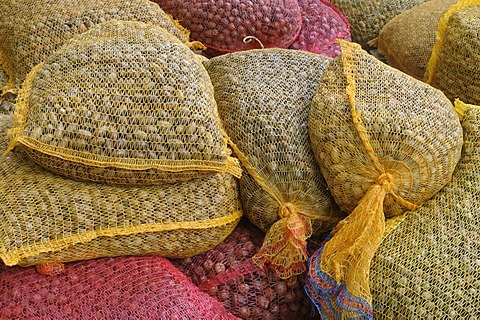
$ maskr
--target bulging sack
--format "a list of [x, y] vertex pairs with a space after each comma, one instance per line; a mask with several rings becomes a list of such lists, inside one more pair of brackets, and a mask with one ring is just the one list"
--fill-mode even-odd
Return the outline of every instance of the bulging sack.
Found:
[[443, 91], [448, 98], [452, 99], [459, 99], [467, 103], [476, 104], [480, 104], [480, 39], [479, 35], [480, 29], [480, 0], [461, 0], [449, 8], [442, 16], [439, 23], [435, 42], [425, 76], [425, 81], [435, 87]]
[[216, 172], [227, 172], [239, 177], [241, 170], [237, 160], [231, 157], [218, 113], [209, 76], [202, 63], [202, 57], [193, 53], [186, 45], [161, 27], [138, 22], [111, 20], [74, 37], [30, 73], [18, 97], [16, 108], [16, 126], [10, 133], [12, 140], [10, 149], [18, 144], [25, 146], [27, 154], [37, 163], [54, 172], [79, 180], [128, 185], [144, 185], [183, 181], [212, 174]]
[[337, 39], [351, 40], [350, 33], [350, 25], [346, 17], [328, 0], [299, 0], [298, 2], [301, 9], [302, 17], [302, 27], [300, 33], [290, 48], [298, 50], [303, 50], [325, 55], [331, 57], [337, 56], [340, 52], [340, 47], [334, 42]]
[[0, 21], [0, 64], [5, 68], [10, 79], [8, 85], [4, 87], [4, 92], [8, 91], [16, 93], [21, 86], [27, 75], [34, 66], [46, 60], [50, 54], [54, 53], [62, 44], [76, 35], [86, 31], [95, 25], [113, 19], [139, 21], [151, 23], [164, 28], [184, 42], [188, 42], [188, 33], [155, 4], [147, 0], [132, 0], [128, 1], [110, 0], [64, 0], [60, 1], [42, 0], [1, 0], [0, 5], [0, 11], [4, 17]]
[[250, 1], [246, 0], [226, 1], [194, 0], [187, 1], [181, 0], [155, 0], [165, 12], [169, 13], [191, 32], [192, 39], [202, 42], [209, 50], [210, 54], [217, 55], [222, 53], [240, 51], [252, 49], [277, 47], [278, 48], [287, 48], [294, 42], [300, 31], [302, 23], [301, 11], [297, 0], [274, 0]]
[[[181, 258], [196, 255], [212, 248], [226, 238], [233, 230], [242, 216], [237, 180], [232, 175], [219, 173], [186, 182], [158, 186], [124, 187], [77, 181], [54, 174], [35, 164], [24, 152], [16, 151], [6, 155], [0, 164], [0, 185], [3, 191], [0, 196], [0, 257], [6, 265], [20, 265], [25, 266], [58, 262], [66, 262], [124, 255], [156, 255]], [[6, 148], [6, 131], [12, 119], [10, 115], [0, 115], [0, 148]]]
[[0, 319], [77, 319], [87, 317], [93, 319], [121, 319], [127, 316], [132, 319], [149, 319], [176, 320], [192, 318], [206, 320], [214, 320], [238, 319], [225, 310], [221, 304], [202, 292], [184, 275], [165, 258], [155, 257], [124, 257], [113, 259], [102, 259], [80, 262], [67, 265], [63, 274], [48, 277], [38, 274], [34, 268], [7, 267], [0, 265]]
[[387, 23], [381, 30], [378, 37], [378, 50], [387, 60], [388, 64], [420, 80], [423, 80], [428, 62], [431, 55], [435, 39], [435, 35], [441, 15], [452, 5], [458, 0], [432, 0], [416, 6], [396, 16]]
[[392, 229], [385, 238], [375, 254], [370, 271], [372, 292], [376, 315], [380, 318], [396, 319], [402, 317], [409, 319], [417, 317], [426, 318], [474, 318], [480, 314], [480, 266], [479, 262], [480, 252], [480, 194], [478, 188], [480, 184], [480, 107], [464, 105], [457, 100], [456, 106], [463, 111], [462, 122], [464, 133], [464, 142], [462, 155], [450, 182], [420, 209], [403, 216], [390, 227]]
[[402, 12], [429, 0], [380, 0], [376, 1], [368, 0], [332, 0], [332, 2], [349, 20], [351, 27], [351, 35], [353, 41], [360, 44], [365, 48], [369, 47], [368, 43], [378, 37], [378, 35], [383, 26], [394, 17]]
[[451, 102], [439, 91], [393, 68], [387, 66], [364, 51], [356, 44], [340, 41], [342, 52], [327, 68], [315, 94], [309, 116], [309, 132], [315, 156], [331, 192], [339, 206], [350, 215], [339, 223], [332, 232], [332, 236], [311, 261], [307, 291], [321, 312], [334, 317], [373, 316], [368, 274], [371, 260], [382, 239], [385, 228], [385, 217], [397, 216], [407, 210], [414, 210], [438, 192], [450, 179], [460, 156], [462, 145], [462, 129], [457, 115]]
[[343, 216], [330, 195], [315, 159], [309, 142], [307, 120], [311, 100], [318, 85], [318, 78], [331, 60], [327, 57], [306, 52], [286, 49], [266, 49], [233, 53], [213, 58], [204, 63], [211, 77], [220, 114], [227, 132], [231, 139], [230, 144], [245, 170], [240, 181], [243, 207], [247, 216], [254, 224], [267, 233], [263, 246], [253, 259], [260, 265], [268, 265], [282, 278], [287, 278], [304, 272], [307, 256], [306, 247], [307, 239], [313, 234], [330, 230]]

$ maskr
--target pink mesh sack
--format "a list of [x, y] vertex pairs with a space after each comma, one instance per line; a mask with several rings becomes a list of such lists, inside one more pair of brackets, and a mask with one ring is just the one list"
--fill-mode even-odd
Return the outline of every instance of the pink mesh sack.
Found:
[[304, 275], [293, 278], [289, 281], [279, 278], [272, 270], [259, 268], [251, 259], [262, 245], [264, 234], [247, 220], [242, 220], [233, 233], [213, 249], [200, 255], [184, 259], [172, 259], [173, 263], [193, 281], [200, 289], [216, 299], [222, 302], [225, 308], [234, 315], [243, 319], [300, 319], [309, 318], [312, 311], [311, 304], [303, 289], [303, 283]]
[[155, 257], [123, 257], [114, 259], [107, 258], [68, 264], [64, 273], [53, 276], [44, 276], [36, 272], [34, 268], [6, 267], [0, 264], [0, 319], [77, 319], [81, 318], [100, 319], [166, 319], [170, 320], [183, 319], [236, 319], [220, 303], [201, 291], [184, 275], [165, 258]]
[[300, 31], [302, 23], [301, 11], [297, 0], [264, 0], [260, 1], [242, 0], [233, 0], [229, 1], [223, 0], [154, 0], [163, 10], [179, 20], [181, 25], [191, 31], [191, 38], [202, 42], [214, 54], [252, 49], [264, 47], [270, 47], [287, 48], [294, 42]]
[[298, 2], [302, 12], [302, 27], [300, 33], [290, 48], [299, 50], [303, 50], [321, 54], [331, 57], [337, 56], [341, 51], [339, 46], [333, 42], [337, 39], [351, 40], [350, 31], [350, 25], [346, 17], [328, 0], [299, 0]]

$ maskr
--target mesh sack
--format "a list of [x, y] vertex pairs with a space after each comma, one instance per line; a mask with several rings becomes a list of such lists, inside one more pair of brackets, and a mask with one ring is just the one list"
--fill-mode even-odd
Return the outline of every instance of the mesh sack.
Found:
[[340, 49], [338, 45], [333, 42], [338, 38], [347, 40], [351, 40], [350, 33], [350, 26], [348, 21], [344, 15], [328, 0], [298, 0], [302, 13], [302, 28], [294, 43], [289, 47], [293, 49], [303, 50], [321, 54], [331, 57], [335, 57], [340, 53]]
[[78, 34], [84, 32], [95, 25], [112, 19], [140, 21], [157, 25], [163, 27], [183, 41], [188, 41], [188, 33], [176, 23], [162, 10], [155, 4], [147, 0], [114, 1], [108, 0], [65, 0], [61, 1], [43, 0], [1, 0], [0, 5], [0, 11], [8, 19], [0, 19], [0, 65], [3, 65], [10, 78], [8, 85], [4, 87], [4, 91], [10, 91], [15, 92], [19, 89], [27, 75], [33, 67], [47, 59], [49, 55], [55, 52], [64, 42]]
[[284, 49], [263, 49], [229, 54], [214, 58], [204, 63], [211, 77], [220, 114], [227, 132], [231, 139], [230, 145], [246, 170], [240, 181], [243, 208], [249, 219], [267, 234], [263, 247], [254, 258], [255, 262], [261, 265], [268, 264], [282, 279], [305, 271], [305, 262], [307, 258], [306, 241], [314, 233], [329, 230], [343, 217], [329, 193], [319, 168], [315, 161], [308, 137], [307, 120], [310, 102], [318, 84], [318, 78], [331, 60], [326, 57], [306, 52]]
[[[84, 260], [108, 256], [153, 254], [170, 257], [187, 257], [209, 250], [222, 241], [232, 232], [242, 215], [237, 180], [231, 175], [219, 173], [187, 182], [145, 187], [122, 187], [75, 181], [52, 173], [37, 165], [22, 152], [16, 151], [5, 156], [0, 165], [0, 181], [3, 192], [0, 196], [0, 257], [6, 265], [29, 265]], [[0, 115], [0, 146], [5, 147], [7, 142], [5, 136], [12, 116]]]
[[420, 209], [402, 217], [401, 222], [396, 222], [395, 227], [383, 241], [375, 255], [370, 272], [374, 306], [379, 318], [404, 319], [426, 319], [430, 318], [447, 319], [473, 319], [480, 314], [480, 235], [480, 196], [478, 188], [480, 184], [480, 107], [471, 106], [466, 110], [462, 124], [464, 131], [464, 146], [462, 156], [455, 170], [452, 181], [448, 184]]
[[64, 274], [48, 277], [38, 274], [34, 268], [6, 267], [0, 265], [0, 319], [162, 319], [169, 320], [192, 319], [238, 319], [226, 311], [221, 304], [202, 292], [184, 275], [165, 258], [155, 257], [124, 257], [113, 259], [102, 259], [74, 263], [66, 266]]
[[314, 98], [309, 116], [309, 130], [313, 150], [332, 194], [339, 206], [350, 215], [339, 223], [332, 232], [331, 236], [311, 263], [307, 290], [322, 314], [335, 317], [373, 316], [368, 276], [371, 260], [382, 239], [385, 228], [385, 217], [397, 216], [407, 210], [414, 210], [439, 191], [450, 179], [460, 156], [463, 141], [462, 130], [458, 117], [451, 102], [439, 91], [393, 68], [387, 66], [361, 49], [359, 45], [341, 41], [342, 53], [326, 70]]
[[444, 11], [458, 0], [432, 0], [416, 6], [398, 15], [388, 22], [382, 29], [379, 34], [377, 43], [379, 52], [387, 59], [389, 65], [394, 67], [422, 81], [433, 47], [435, 39], [435, 35], [440, 17]]
[[12, 141], [10, 147], [20, 144], [26, 146], [28, 155], [38, 163], [52, 171], [79, 180], [133, 185], [156, 184], [182, 181], [211, 174], [215, 172], [227, 172], [239, 176], [241, 171], [238, 161], [231, 157], [216, 106], [211, 81], [201, 61], [201, 56], [195, 54], [185, 45], [163, 28], [138, 22], [110, 20], [74, 37], [42, 63], [32, 70], [19, 94], [16, 108], [17, 126], [11, 133]]
[[253, 263], [252, 258], [255, 252], [260, 248], [264, 236], [262, 232], [246, 220], [242, 220], [233, 233], [213, 249], [200, 255], [184, 259], [176, 259], [171, 261], [196, 284], [202, 290], [221, 302], [226, 309], [234, 315], [243, 319], [290, 319], [294, 320], [307, 318], [311, 312], [311, 304], [302, 287], [302, 282], [304, 275], [298, 277], [298, 281], [291, 281], [283, 280], [277, 276], [270, 270], [263, 269]]
[[452, 99], [460, 99], [465, 102], [475, 104], [480, 104], [480, 39], [479, 35], [480, 31], [480, 0], [461, 0], [449, 8], [442, 16], [439, 23], [435, 42], [425, 76], [425, 81], [435, 87], [443, 91], [448, 98]]
[[215, 55], [221, 53], [268, 47], [287, 48], [294, 42], [300, 31], [302, 23], [301, 11], [297, 0], [273, 0], [253, 1], [245, 0], [223, 1], [195, 0], [186, 1], [182, 0], [155, 0], [165, 12], [169, 13], [191, 32], [191, 38], [200, 41], [210, 50], [210, 54]]
[[347, 17], [351, 27], [351, 36], [353, 41], [361, 44], [364, 48], [368, 48], [369, 46], [368, 42], [378, 37], [378, 35], [383, 26], [395, 16], [419, 4], [426, 2], [427, 0], [378, 0], [374, 1], [370, 0], [331, 0], [334, 5]]

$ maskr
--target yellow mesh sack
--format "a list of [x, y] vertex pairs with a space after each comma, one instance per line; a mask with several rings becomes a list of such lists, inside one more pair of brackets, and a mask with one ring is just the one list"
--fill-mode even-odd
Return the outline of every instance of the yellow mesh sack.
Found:
[[327, 189], [326, 183], [314, 158], [309, 141], [307, 123], [310, 102], [318, 85], [318, 78], [332, 59], [323, 56], [305, 52], [281, 49], [266, 49], [227, 54], [204, 62], [211, 77], [220, 114], [226, 130], [231, 139], [231, 145], [245, 170], [240, 181], [243, 207], [248, 218], [267, 234], [262, 247], [253, 259], [258, 265], [267, 265], [282, 278], [289, 278], [304, 271], [307, 257], [306, 240], [314, 233], [329, 231], [344, 215], [339, 211]]
[[359, 45], [341, 41], [342, 53], [326, 70], [313, 100], [309, 118], [309, 130], [313, 151], [332, 194], [341, 209], [351, 214], [335, 227], [330, 238], [311, 260], [309, 278], [308, 292], [321, 312], [332, 317], [348, 317], [364, 316], [370, 319], [373, 315], [369, 281], [370, 262], [383, 237], [386, 217], [396, 216], [407, 210], [416, 209], [440, 190], [450, 179], [460, 156], [462, 144], [462, 129], [457, 115], [451, 102], [439, 91], [379, 61], [361, 49]]
[[42, 63], [36, 66], [28, 76], [18, 97], [15, 113], [17, 119], [16, 126], [10, 133], [12, 139], [11, 148], [18, 143], [27, 147], [26, 153], [36, 162], [54, 172], [79, 180], [131, 185], [156, 184], [186, 180], [211, 174], [215, 172], [225, 172], [240, 176], [241, 170], [237, 160], [231, 157], [218, 113], [209, 76], [202, 63], [202, 58], [163, 28], [141, 22], [110, 20], [74, 37]]
[[394, 67], [422, 81], [433, 47], [435, 40], [435, 35], [441, 15], [452, 5], [458, 0], [432, 0], [416, 6], [396, 16], [387, 23], [382, 29], [379, 34], [377, 44], [379, 52], [384, 55], [389, 65]]
[[425, 76], [425, 81], [435, 87], [443, 91], [448, 98], [453, 99], [459, 99], [467, 103], [476, 104], [480, 104], [480, 0], [461, 0], [449, 8], [442, 16], [439, 23], [435, 42]]
[[405, 216], [385, 238], [375, 254], [370, 271], [374, 307], [377, 317], [383, 319], [475, 319], [480, 313], [480, 195], [479, 191], [480, 181], [480, 106], [467, 106], [462, 123], [464, 131], [464, 143], [462, 156], [455, 170], [452, 181], [418, 210]]
[[112, 19], [140, 21], [157, 25], [166, 29], [184, 42], [188, 41], [188, 33], [175, 22], [156, 4], [147, 0], [131, 0], [127, 1], [115, 0], [64, 0], [60, 1], [44, 0], [1, 0], [0, 5], [0, 11], [5, 18], [0, 20], [0, 63], [5, 69], [10, 78], [8, 85], [4, 87], [4, 92], [9, 91], [16, 93], [22, 84], [26, 76], [35, 65], [42, 62], [65, 42], [77, 34], [85, 32], [93, 26]]
[[[54, 174], [37, 165], [22, 152], [13, 152], [4, 156], [0, 164], [0, 185], [2, 189], [0, 196], [0, 257], [6, 265], [30, 265], [57, 262], [63, 262], [124, 255], [143, 255], [152, 254], [176, 258], [192, 256], [209, 250], [222, 241], [232, 232], [242, 216], [237, 180], [232, 175], [219, 173], [186, 182], [158, 186], [134, 187], [111, 186], [77, 181]], [[0, 114], [0, 147], [5, 148], [7, 144], [6, 131], [12, 120], [11, 116]]]
[[359, 43], [364, 47], [368, 47], [368, 42], [376, 38], [384, 25], [394, 17], [402, 12], [429, 0], [333, 0], [331, 1], [348, 19], [351, 26], [351, 33], [352, 41]]

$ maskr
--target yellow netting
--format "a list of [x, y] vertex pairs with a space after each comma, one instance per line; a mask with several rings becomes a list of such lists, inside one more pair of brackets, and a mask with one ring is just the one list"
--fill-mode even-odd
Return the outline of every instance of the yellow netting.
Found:
[[394, 216], [416, 208], [435, 194], [449, 181], [460, 156], [462, 144], [462, 130], [459, 120], [451, 103], [441, 92], [380, 62], [355, 44], [341, 41], [342, 53], [327, 69], [313, 99], [309, 119], [309, 130], [314, 152], [330, 190], [339, 206], [351, 214], [337, 225], [331, 238], [319, 252], [321, 256], [312, 260], [311, 275], [314, 288], [310, 292], [319, 307], [323, 304], [327, 306], [325, 310], [337, 316], [349, 317], [363, 315], [372, 315], [368, 273], [370, 262], [382, 239], [385, 228], [384, 216]]
[[379, 33], [378, 42], [378, 51], [384, 55], [390, 65], [422, 81], [432, 51], [435, 40], [435, 35], [441, 14], [458, 0], [432, 0], [416, 6], [402, 13], [395, 17], [386, 24]]
[[480, 107], [470, 106], [466, 112], [462, 124], [464, 131], [464, 143], [462, 156], [455, 170], [452, 181], [417, 211], [409, 213], [384, 240], [375, 254], [370, 272], [374, 308], [378, 319], [475, 319], [480, 313], [480, 202]]
[[4, 87], [4, 91], [16, 92], [20, 87], [26, 76], [35, 65], [44, 61], [47, 57], [58, 49], [63, 43], [77, 34], [82, 33], [95, 25], [112, 19], [140, 21], [157, 25], [163, 27], [183, 41], [188, 41], [188, 33], [183, 29], [179, 29], [173, 20], [156, 4], [147, 0], [114, 1], [110, 0], [64, 0], [60, 1], [44, 0], [1, 0], [0, 5], [0, 11], [5, 18], [0, 19], [0, 65], [3, 65], [10, 77], [9, 85]]
[[429, 0], [332, 0], [331, 2], [347, 17], [350, 23], [352, 40], [360, 44], [365, 47], [368, 47], [368, 42], [373, 39], [377, 38], [378, 35], [383, 26], [394, 17], [402, 12]]
[[27, 153], [38, 163], [52, 171], [80, 180], [125, 184], [159, 184], [167, 182], [183, 181], [217, 172], [225, 172], [240, 176], [241, 170], [237, 159], [231, 158], [216, 106], [211, 81], [199, 55], [194, 54], [189, 48], [161, 27], [135, 22], [111, 20], [74, 37], [42, 63], [36, 66], [28, 76], [18, 97], [15, 114], [17, 119], [16, 126], [10, 133], [12, 140], [11, 147], [20, 143], [28, 148]]
[[220, 115], [227, 132], [232, 140], [231, 144], [245, 170], [240, 181], [242, 200], [246, 214], [251, 221], [267, 233], [263, 247], [254, 259], [259, 264], [267, 263], [281, 278], [288, 278], [305, 270], [306, 252], [306, 241], [312, 233], [324, 232], [331, 229], [344, 215], [339, 211], [329, 193], [325, 182], [315, 161], [308, 137], [307, 120], [310, 102], [318, 85], [318, 78], [331, 60], [327, 57], [299, 51], [276, 49], [267, 49], [234, 53], [214, 58], [204, 63], [212, 79]]
[[435, 87], [441, 90], [451, 99], [460, 99], [468, 103], [480, 104], [480, 39], [479, 35], [480, 29], [480, 0], [460, 0], [446, 11], [440, 19], [433, 49], [428, 65], [425, 76], [425, 81]]
[[[214, 247], [232, 232], [242, 215], [237, 182], [233, 176], [220, 173], [182, 183], [143, 187], [119, 187], [76, 181], [53, 174], [32, 162], [23, 152], [15, 151], [3, 157], [0, 163], [0, 184], [2, 191], [0, 198], [0, 258], [8, 265], [29, 265], [42, 263], [75, 261], [107, 256], [155, 254], [170, 257], [186, 257], [201, 253]], [[6, 131], [13, 117], [0, 114], [0, 148], [6, 148]]]

